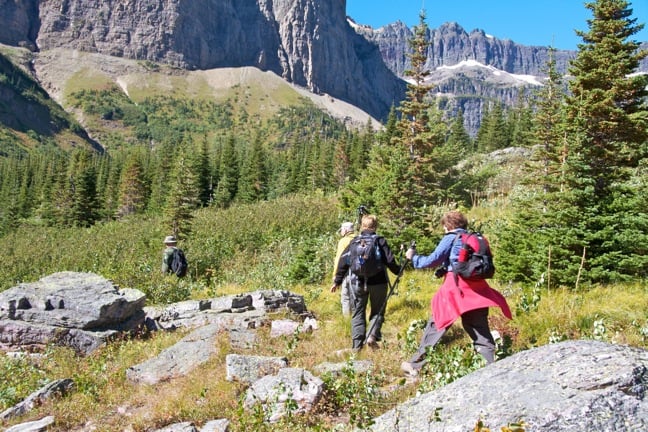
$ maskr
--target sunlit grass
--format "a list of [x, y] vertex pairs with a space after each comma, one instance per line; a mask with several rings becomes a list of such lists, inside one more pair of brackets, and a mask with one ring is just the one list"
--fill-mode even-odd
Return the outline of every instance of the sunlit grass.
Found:
[[[269, 325], [256, 330], [258, 342], [254, 349], [232, 349], [226, 332], [218, 337], [216, 356], [186, 376], [154, 385], [133, 384], [126, 379], [126, 371], [177, 342], [187, 331], [159, 332], [148, 337], [115, 341], [84, 358], [62, 348], [49, 348], [43, 356], [17, 362], [5, 356], [1, 357], [0, 395], [15, 396], [2, 398], [2, 410], [53, 379], [73, 378], [77, 388], [63, 399], [47, 402], [22, 418], [12, 419], [12, 424], [54, 415], [57, 422], [52, 431], [89, 430], [142, 432], [180, 421], [192, 421], [199, 426], [211, 419], [227, 418], [232, 421], [231, 430], [267, 430], [280, 431], [333, 430], [334, 425], [385, 412], [420, 391], [428, 391], [470, 372], [480, 359], [472, 353], [471, 341], [457, 322], [434, 350], [434, 357], [417, 384], [406, 381], [398, 366], [416, 350], [421, 334], [420, 324], [428, 320], [430, 300], [442, 282], [429, 271], [406, 269], [387, 304], [381, 349], [351, 352], [350, 319], [341, 315], [340, 292], [329, 293], [336, 239], [334, 232], [339, 222], [334, 199], [293, 197], [270, 203], [234, 207], [225, 211], [206, 209], [196, 213], [194, 234], [181, 242], [196, 272], [183, 280], [161, 275], [159, 269], [162, 249], [161, 240], [166, 234], [157, 218], [143, 217], [127, 222], [109, 223], [86, 229], [57, 230], [32, 226], [0, 239], [0, 246], [10, 258], [0, 270], [4, 288], [62, 270], [93, 271], [123, 286], [142, 289], [149, 297], [149, 303], [160, 305], [186, 299], [205, 299], [260, 290], [287, 290], [304, 297], [308, 310], [317, 321], [317, 330], [272, 338]], [[507, 321], [497, 309], [490, 309], [491, 328], [510, 340], [509, 348], [499, 351], [504, 355], [566, 339], [588, 338], [646, 348], [648, 344], [648, 289], [642, 283], [547, 290], [542, 283], [535, 287], [504, 284], [495, 279], [490, 283], [507, 297], [515, 318]], [[339, 392], [328, 397], [344, 397], [344, 392], [366, 392], [367, 407], [338, 406], [331, 400], [314, 415], [265, 427], [258, 413], [243, 410], [239, 402], [246, 389], [243, 385], [226, 381], [225, 356], [232, 353], [287, 357], [290, 366], [311, 370], [323, 362], [345, 363], [352, 359], [372, 361], [371, 380], [357, 374], [335, 382]], [[470, 214], [477, 219], [493, 217], [493, 213], [484, 209]], [[462, 369], [447, 370], [448, 363], [462, 360]], [[272, 314], [269, 319], [298, 318], [285, 313]]]

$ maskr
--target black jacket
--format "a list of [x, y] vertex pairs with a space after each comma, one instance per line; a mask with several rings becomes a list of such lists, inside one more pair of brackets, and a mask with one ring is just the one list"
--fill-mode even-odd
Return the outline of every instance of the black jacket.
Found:
[[[377, 243], [380, 249], [382, 261], [385, 265], [393, 274], [397, 275], [400, 270], [400, 266], [397, 262], [385, 238], [381, 236], [378, 236]], [[342, 254], [339, 260], [334, 282], [337, 285], [341, 285], [344, 278], [347, 274], [349, 270], [350, 264], [348, 259], [344, 259], [348, 256], [349, 251], [349, 247], [347, 247]], [[385, 284], [389, 282], [386, 270], [368, 278], [366, 282], [367, 285], [374, 285]], [[364, 231], [360, 234], [374, 234], [370, 231]], [[364, 278], [358, 276], [359, 282], [364, 283]]]

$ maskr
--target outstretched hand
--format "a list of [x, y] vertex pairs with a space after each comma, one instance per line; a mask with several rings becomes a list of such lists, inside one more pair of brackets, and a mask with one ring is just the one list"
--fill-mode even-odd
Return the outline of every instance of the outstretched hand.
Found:
[[408, 248], [405, 255], [406, 259], [410, 260], [411, 261], [413, 257], [416, 253], [416, 249], [412, 247]]

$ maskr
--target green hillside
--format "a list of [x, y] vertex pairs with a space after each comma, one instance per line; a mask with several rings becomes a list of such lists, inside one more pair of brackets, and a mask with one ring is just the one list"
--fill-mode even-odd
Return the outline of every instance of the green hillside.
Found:
[[53, 146], [68, 150], [72, 148], [85, 148], [101, 151], [101, 147], [97, 143], [90, 139], [78, 123], [55, 102], [48, 95], [32, 78], [5, 56], [0, 53], [0, 156], [23, 156], [35, 148], [41, 146]]
[[[31, 146], [15, 140], [28, 135], [47, 137], [50, 129], [65, 123], [40, 104], [33, 109], [51, 121], [41, 135], [23, 125], [28, 116], [15, 117], [7, 107], [7, 148], [0, 160], [0, 290], [62, 270], [95, 272], [122, 286], [143, 290], [151, 306], [266, 288], [288, 290], [301, 294], [321, 326], [317, 332], [272, 339], [264, 327], [256, 354], [289, 356], [291, 364], [309, 368], [326, 361], [373, 360], [376, 373], [327, 378], [327, 392], [313, 414], [289, 416], [277, 424], [264, 423], [263, 412], [243, 409], [240, 385], [223, 380], [224, 357], [232, 348], [224, 340], [216, 356], [198, 371], [156, 387], [134, 386], [126, 381], [125, 370], [180, 340], [183, 332], [147, 334], [116, 341], [85, 359], [63, 348], [50, 347], [38, 358], [0, 356], [0, 409], [11, 406], [50, 379], [72, 377], [77, 390], [68, 397], [37, 407], [22, 420], [56, 415], [55, 430], [147, 431], [181, 421], [201, 422], [226, 416], [233, 431], [344, 431], [366, 428], [372, 418], [416, 394], [442, 386], [484, 365], [459, 325], [448, 332], [448, 340], [429, 354], [430, 362], [416, 383], [406, 382], [397, 366], [415, 350], [438, 281], [432, 270], [406, 271], [387, 310], [383, 349], [362, 351], [355, 356], [335, 355], [350, 344], [350, 322], [339, 314], [339, 296], [329, 291], [339, 223], [357, 218], [361, 205], [379, 217], [379, 231], [396, 251], [415, 239], [419, 252], [430, 253], [443, 235], [439, 221], [448, 210], [462, 210], [469, 218], [469, 228], [485, 233], [493, 248], [497, 270], [490, 283], [506, 297], [514, 313], [511, 322], [494, 312], [488, 324], [499, 333], [497, 358], [540, 345], [579, 337], [648, 348], [648, 104], [648, 76], [633, 73], [646, 55], [629, 37], [638, 30], [623, 4], [598, 1], [586, 4], [595, 13], [585, 42], [573, 61], [566, 87], [550, 58], [546, 85], [509, 111], [494, 102], [475, 137], [466, 134], [461, 113], [449, 118], [425, 81], [426, 27], [423, 14], [411, 42], [414, 50], [407, 97], [378, 129], [370, 120], [356, 128], [275, 81], [274, 77], [250, 70], [192, 73], [86, 54], [69, 64], [61, 53], [43, 53], [59, 100], [107, 150], [102, 153], [52, 144]], [[176, 234], [190, 262], [189, 275], [181, 280], [160, 274], [163, 237]], [[7, 100], [39, 100], [46, 96], [16, 68], [7, 67]]]

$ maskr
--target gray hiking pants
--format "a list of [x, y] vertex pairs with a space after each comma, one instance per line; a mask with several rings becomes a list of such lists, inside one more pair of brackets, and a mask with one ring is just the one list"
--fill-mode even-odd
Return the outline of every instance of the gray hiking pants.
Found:
[[366, 308], [370, 303], [369, 326], [373, 335], [378, 342], [382, 338], [381, 329], [384, 320], [384, 310], [382, 314], [379, 313], [386, 299], [388, 286], [387, 284], [369, 285], [366, 286], [354, 279], [351, 285], [351, 298], [352, 304], [351, 327], [352, 345], [353, 349], [360, 349], [364, 344], [365, 339], [371, 336], [367, 332]]
[[[481, 308], [464, 313], [461, 317], [463, 327], [473, 341], [473, 345], [476, 351], [484, 357], [488, 363], [492, 363], [495, 359], [495, 343], [490, 331], [488, 323], [488, 308]], [[434, 347], [445, 333], [447, 329], [438, 330], [434, 324], [434, 319], [432, 316], [427, 323], [418, 349], [409, 361], [415, 369], [421, 369], [427, 361], [426, 351]]]
[[351, 280], [351, 276], [348, 274], [343, 280], [341, 286], [341, 301], [342, 313], [344, 316], [348, 316], [351, 314], [352, 306]]

